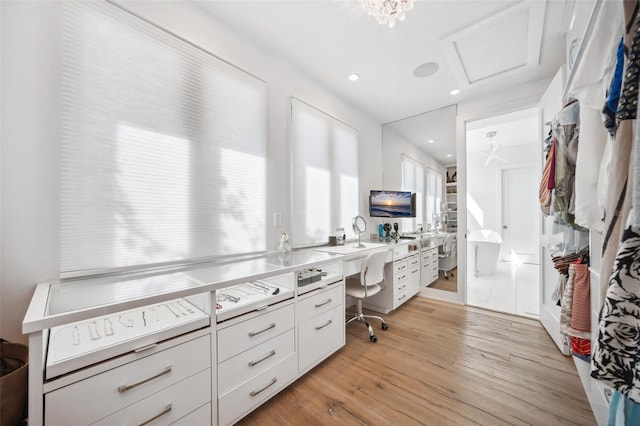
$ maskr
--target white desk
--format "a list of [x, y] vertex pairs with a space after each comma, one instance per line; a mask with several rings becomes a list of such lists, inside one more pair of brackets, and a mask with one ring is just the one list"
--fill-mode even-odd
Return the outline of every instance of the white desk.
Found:
[[[95, 388], [120, 387], [142, 381], [158, 373], [159, 366], [173, 365], [174, 373], [160, 376], [133, 390], [108, 395], [101, 406], [87, 405], [87, 422], [102, 419], [115, 422], [122, 416], [143, 422], [157, 413], [157, 408], [150, 408], [160, 396], [175, 398], [175, 405], [162, 416], [165, 420], [202, 423], [204, 417], [212, 424], [234, 422], [344, 345], [344, 276], [359, 272], [361, 259], [373, 250], [389, 250], [389, 282], [398, 282], [400, 277], [393, 275], [404, 261], [408, 268], [409, 245], [420, 247], [420, 240], [401, 240], [397, 243], [364, 242], [365, 248], [353, 248], [353, 241], [341, 246], [295, 251], [285, 257], [273, 254], [199, 265], [178, 271], [38, 284], [23, 322], [23, 333], [29, 334], [29, 418], [32, 425], [82, 422], [72, 416], [74, 400], [87, 393], [84, 386]], [[49, 377], [45, 377], [49, 337], [60, 330], [70, 334], [65, 338], [74, 345], [91, 342], [92, 356], [80, 356], [65, 363], [63, 376], [57, 375], [60, 370], [52, 369]], [[245, 304], [236, 313], [216, 308], [218, 292], [254, 292], [261, 285], [278, 290], [277, 296]], [[220, 371], [227, 371], [237, 357], [252, 357], [248, 361], [258, 363], [270, 343], [281, 345], [276, 352], [282, 356], [269, 358], [260, 373], [249, 373], [248, 379], [218, 377]], [[197, 310], [199, 319], [188, 326], [161, 328], [163, 333], [148, 333], [138, 339], [132, 328], [135, 321], [160, 321], [175, 315], [188, 317], [188, 310]], [[304, 287], [297, 287], [297, 271], [318, 267], [329, 273], [322, 280]], [[231, 349], [246, 332], [263, 337], [265, 341]], [[203, 397], [194, 401], [182, 398], [184, 377], [189, 377], [190, 392]], [[116, 338], [112, 334], [127, 336], [126, 342], [108, 343]], [[246, 396], [268, 386], [258, 399]], [[220, 405], [239, 407], [239, 411], [219, 410]], [[277, 374], [280, 380], [272, 386], [268, 374]], [[189, 360], [187, 352], [200, 354], [197, 360]], [[301, 348], [299, 342], [313, 342], [313, 346]], [[223, 346], [232, 352], [220, 352], [220, 342], [226, 342]], [[99, 350], [101, 341], [107, 343], [104, 353]], [[256, 282], [258, 287], [241, 287]], [[227, 312], [222, 320], [216, 313]]]

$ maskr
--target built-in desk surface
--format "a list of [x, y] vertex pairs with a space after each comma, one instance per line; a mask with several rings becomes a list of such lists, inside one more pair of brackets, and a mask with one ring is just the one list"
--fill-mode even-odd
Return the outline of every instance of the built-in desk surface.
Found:
[[211, 291], [249, 281], [262, 279], [306, 268], [317, 266], [337, 261], [346, 261], [362, 257], [372, 250], [419, 242], [420, 239], [444, 236], [447, 234], [424, 234], [416, 239], [401, 240], [396, 243], [363, 242], [364, 248], [355, 248], [356, 243], [351, 241], [341, 246], [327, 246], [301, 250], [296, 250], [285, 256], [274, 253], [247, 258], [233, 259], [195, 265], [181, 271], [150, 274], [122, 275], [39, 284], [23, 322], [23, 333], [31, 333], [66, 323], [88, 319], [92, 317], [140, 307], [151, 304]]

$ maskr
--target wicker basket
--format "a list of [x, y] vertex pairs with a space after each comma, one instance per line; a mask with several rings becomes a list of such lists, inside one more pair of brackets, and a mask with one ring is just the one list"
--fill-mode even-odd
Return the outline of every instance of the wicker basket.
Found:
[[0, 426], [13, 426], [22, 424], [26, 418], [27, 396], [28, 370], [28, 346], [21, 344], [7, 342], [4, 339], [0, 339]]

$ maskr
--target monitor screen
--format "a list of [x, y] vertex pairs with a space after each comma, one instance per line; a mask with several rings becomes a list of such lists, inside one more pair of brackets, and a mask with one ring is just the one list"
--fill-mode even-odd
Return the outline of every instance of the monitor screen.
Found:
[[412, 217], [412, 193], [409, 191], [392, 191], [370, 190], [370, 210], [369, 212], [371, 217], [404, 218]]

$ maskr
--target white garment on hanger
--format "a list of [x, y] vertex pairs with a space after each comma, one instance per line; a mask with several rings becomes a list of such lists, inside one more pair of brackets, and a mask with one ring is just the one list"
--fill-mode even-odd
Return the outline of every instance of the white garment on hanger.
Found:
[[[622, 2], [603, 1], [593, 31], [588, 41], [568, 92], [569, 96], [579, 100], [580, 104], [580, 119], [578, 156], [576, 165], [574, 198], [575, 204], [575, 222], [580, 226], [602, 231], [603, 227], [602, 219], [606, 196], [599, 202], [601, 194], [606, 194], [606, 181], [599, 180], [603, 156], [608, 138], [608, 134], [602, 122], [601, 110], [606, 100], [616, 62], [617, 48], [624, 31], [624, 17]], [[596, 192], [599, 196], [597, 203], [593, 196]]]

